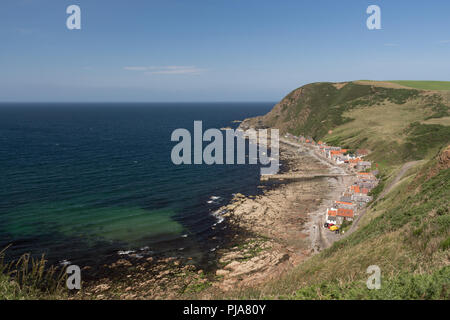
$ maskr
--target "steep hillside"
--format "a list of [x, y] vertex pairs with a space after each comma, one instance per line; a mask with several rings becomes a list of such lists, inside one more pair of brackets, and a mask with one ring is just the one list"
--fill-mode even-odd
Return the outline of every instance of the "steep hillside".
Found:
[[[319, 299], [450, 299], [450, 144], [438, 153], [434, 158], [413, 168], [383, 200], [370, 207], [357, 231], [337, 242], [330, 248], [323, 251], [284, 276], [261, 287], [236, 293], [237, 297], [246, 298]], [[366, 286], [367, 277], [366, 270], [369, 265], [376, 265], [380, 267], [382, 280], [380, 290], [368, 290]]]
[[[236, 297], [251, 298], [330, 299], [450, 299], [450, 125], [448, 92], [428, 91], [402, 88], [399, 84], [359, 81], [339, 84], [327, 83], [310, 84], [292, 92], [278, 104], [265, 116], [247, 120], [244, 125], [279, 127], [282, 131], [309, 136], [352, 149], [365, 148], [372, 151], [368, 157], [379, 164], [382, 180], [374, 195], [380, 194], [387, 185], [393, 186], [383, 198], [370, 204], [353, 233], [344, 236], [331, 247], [310, 259], [282, 278], [261, 287], [236, 293]], [[369, 265], [379, 265], [382, 275], [382, 290], [368, 290], [366, 286], [367, 275], [366, 270]], [[405, 175], [399, 175], [405, 163], [412, 160]]]
[[372, 151], [370, 158], [382, 165], [400, 164], [405, 161], [422, 159], [433, 155], [446, 141], [450, 141], [450, 91], [427, 91], [407, 88], [394, 83], [369, 81], [359, 81], [343, 83], [315, 83], [306, 85], [291, 92], [265, 116], [245, 120], [242, 126], [269, 127], [279, 128], [283, 132], [289, 132], [293, 134], [309, 136], [316, 140], [323, 140], [329, 143], [351, 149], [366, 148]]

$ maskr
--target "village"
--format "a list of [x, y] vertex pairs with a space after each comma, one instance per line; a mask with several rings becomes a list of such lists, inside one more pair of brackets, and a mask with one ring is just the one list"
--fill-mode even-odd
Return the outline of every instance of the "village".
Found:
[[283, 136], [289, 140], [300, 144], [312, 150], [319, 157], [331, 163], [344, 169], [347, 173], [355, 175], [356, 179], [346, 189], [339, 198], [334, 200], [332, 205], [326, 209], [324, 227], [336, 233], [340, 233], [344, 226], [349, 226], [360, 215], [367, 204], [373, 200], [373, 198], [370, 193], [378, 184], [377, 176], [379, 172], [377, 168], [378, 164], [375, 164], [376, 169], [372, 171], [372, 163], [364, 159], [370, 152], [365, 149], [358, 149], [354, 151], [336, 146], [331, 146], [321, 141], [316, 142], [311, 137], [297, 136], [287, 133]]

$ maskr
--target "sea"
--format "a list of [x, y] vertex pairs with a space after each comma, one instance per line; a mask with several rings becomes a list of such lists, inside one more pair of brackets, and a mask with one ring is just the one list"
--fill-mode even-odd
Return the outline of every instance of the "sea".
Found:
[[203, 120], [203, 129], [229, 127], [236, 128], [238, 123], [232, 121], [265, 114], [274, 106], [273, 102], [257, 103], [42, 103], [26, 104], [22, 103], [0, 104], [0, 251], [5, 248], [6, 260], [11, 261], [26, 253], [39, 258], [43, 253], [50, 264], [72, 264], [97, 266], [123, 255], [133, 255], [138, 258], [153, 255], [185, 255], [201, 261], [209, 259], [210, 254], [221, 247], [220, 236], [227, 230], [219, 208], [230, 200], [235, 192], [249, 195], [257, 193], [260, 174], [260, 165], [174, 165], [171, 160], [171, 150], [178, 143], [171, 141], [171, 133], [178, 128], [184, 128], [193, 133], [194, 120]]

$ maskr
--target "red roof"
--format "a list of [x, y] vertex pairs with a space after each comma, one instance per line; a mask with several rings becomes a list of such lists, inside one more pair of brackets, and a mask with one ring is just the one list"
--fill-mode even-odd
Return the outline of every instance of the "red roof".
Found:
[[337, 215], [339, 216], [352, 218], [354, 217], [354, 213], [352, 209], [347, 209], [341, 208], [337, 210]]

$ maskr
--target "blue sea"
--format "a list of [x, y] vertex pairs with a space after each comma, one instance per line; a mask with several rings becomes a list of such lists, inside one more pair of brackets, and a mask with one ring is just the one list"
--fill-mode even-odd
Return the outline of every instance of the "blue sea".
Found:
[[193, 132], [193, 120], [202, 120], [204, 129], [238, 125], [231, 121], [264, 114], [273, 107], [273, 103], [235, 103], [131, 104], [127, 103], [65, 104], [0, 104], [0, 250], [8, 245], [7, 260], [16, 259], [24, 252], [37, 256], [44, 254], [52, 264], [69, 262], [84, 265], [98, 265], [129, 251], [144, 255], [175, 253], [205, 260], [221, 243], [217, 240], [227, 227], [222, 221], [218, 208], [229, 200], [233, 193], [256, 194], [260, 170], [258, 165], [174, 165], [171, 161], [171, 149], [177, 143], [171, 141], [171, 132], [180, 127]]

